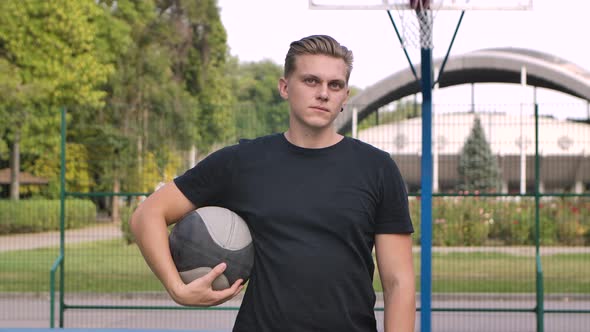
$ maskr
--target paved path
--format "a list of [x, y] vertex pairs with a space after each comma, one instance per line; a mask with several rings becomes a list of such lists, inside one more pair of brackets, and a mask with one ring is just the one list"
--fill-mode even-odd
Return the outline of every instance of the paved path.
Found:
[[[28, 234], [4, 235], [0, 235], [0, 252], [41, 248], [50, 247], [58, 247], [60, 234], [57, 230], [52, 232], [48, 232]], [[119, 223], [111, 223], [106, 223], [75, 230], [66, 230], [65, 235], [65, 240], [66, 244], [113, 239], [122, 237], [121, 227]], [[535, 256], [535, 246], [489, 246], [487, 247], [437, 247], [433, 248], [433, 252], [439, 253], [462, 252], [487, 252], [502, 253], [523, 256]], [[541, 247], [541, 256], [568, 253], [581, 253], [590, 254], [590, 247]], [[420, 253], [420, 246], [415, 246], [413, 252]]]
[[[174, 310], [90, 309], [84, 310], [68, 309], [65, 313], [65, 326], [69, 328], [110, 328], [176, 330], [230, 331], [237, 314], [236, 310], [222, 310], [239, 306], [240, 302], [239, 298], [220, 306], [215, 310]], [[432, 312], [433, 332], [496, 332], [500, 331], [519, 332], [535, 332], [535, 314], [528, 312]], [[49, 326], [49, 302], [46, 297], [37, 295], [15, 294], [4, 296], [0, 295], [0, 327], [16, 327], [25, 328]], [[85, 294], [66, 294], [67, 304], [85, 305], [156, 306], [178, 307], [164, 294], [91, 295]], [[433, 297], [433, 308], [514, 308], [529, 309], [535, 306], [534, 296], [517, 296], [505, 299], [484, 298], [477, 300], [456, 294], [451, 296]], [[548, 313], [544, 315], [546, 332], [587, 332], [590, 325], [590, 314], [568, 314]], [[546, 299], [545, 309], [587, 309], [590, 303], [586, 300], [566, 300], [556, 299]], [[382, 332], [383, 311], [376, 312], [378, 327], [378, 331]], [[416, 331], [419, 331], [420, 313], [416, 315]], [[381, 298], [378, 297], [377, 307], [382, 306]]]
[[[25, 234], [5, 235], [0, 236], [0, 252], [51, 247], [58, 247], [60, 243], [60, 231]], [[112, 239], [122, 237], [121, 227], [119, 223], [106, 223], [80, 229], [66, 230], [65, 235], [65, 243], [68, 244]]]

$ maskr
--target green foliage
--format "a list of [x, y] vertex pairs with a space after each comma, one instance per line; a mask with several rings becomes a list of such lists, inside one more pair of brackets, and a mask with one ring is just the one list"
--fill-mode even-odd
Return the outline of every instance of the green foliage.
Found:
[[[14, 233], [37, 232], [53, 230], [59, 230], [60, 226], [59, 214], [60, 208], [60, 200], [43, 200], [22, 200], [16, 201], [0, 200], [0, 234]], [[65, 220], [65, 225], [66, 229], [78, 228], [96, 222], [96, 207], [90, 200], [70, 199], [66, 201]]]
[[[112, 71], [113, 66], [101, 62], [95, 42], [97, 27], [96, 22], [107, 13], [91, 1], [46, 1], [25, 0], [21, 1], [0, 1], [0, 71], [11, 75], [0, 81], [3, 89], [0, 107], [4, 125], [0, 127], [0, 136], [8, 148], [16, 147], [22, 141], [21, 153], [31, 159], [47, 153], [51, 142], [49, 134], [53, 125], [57, 108], [64, 105], [84, 105], [92, 108], [101, 107], [105, 93], [100, 88]], [[16, 154], [14, 163], [20, 165], [20, 154]], [[29, 165], [35, 162], [29, 159]]]
[[[277, 92], [276, 83], [282, 69], [277, 65], [270, 63], [240, 65], [237, 60], [229, 56], [226, 33], [215, 0], [186, 1], [182, 0], [98, 1], [73, 0], [68, 2], [26, 0], [0, 2], [0, 117], [0, 163], [7, 164], [10, 149], [20, 143], [23, 169], [50, 179], [49, 187], [34, 194], [55, 198], [58, 192], [60, 119], [59, 108], [67, 107], [67, 191], [151, 191], [157, 182], [169, 180], [187, 167], [188, 152], [195, 148], [202, 156], [218, 145], [234, 142], [236, 138], [286, 130], [289, 109]], [[251, 110], [256, 120], [256, 127], [244, 128], [246, 113]]]
[[533, 231], [534, 227], [534, 206], [531, 201], [522, 202], [514, 201], [507, 201], [495, 207], [493, 219], [494, 221], [490, 233], [491, 238], [508, 245], [529, 245], [534, 243]]
[[65, 2], [24, 0], [22, 1], [0, 1], [0, 45], [2, 45], [2, 57], [8, 60], [17, 71], [17, 78], [24, 85], [33, 85], [37, 89], [26, 102], [29, 107], [35, 105], [100, 105], [104, 92], [96, 88], [105, 81], [113, 67], [100, 63], [94, 42], [97, 27], [92, 23], [105, 13], [91, 1], [69, 1]]
[[[95, 184], [90, 170], [88, 150], [85, 145], [76, 143], [68, 143], [66, 146], [66, 157], [67, 171], [65, 175], [66, 185], [66, 190], [70, 192], [88, 192]], [[58, 198], [60, 190], [60, 160], [55, 157], [60, 155], [60, 152], [55, 145], [50, 153], [39, 156], [30, 167], [31, 171], [36, 174], [49, 180], [49, 186], [45, 189], [41, 188], [37, 193], [43, 194], [44, 197], [53, 198]]]
[[488, 236], [491, 216], [489, 212], [486, 212], [486, 206], [485, 202], [470, 200], [462, 203], [462, 209], [458, 209], [452, 204], [437, 204], [433, 206], [433, 213], [436, 217], [433, 222], [433, 245], [442, 246], [478, 246], [483, 245], [486, 241]]
[[172, 70], [173, 63], [172, 54], [168, 42], [171, 31], [167, 26], [166, 18], [158, 15], [158, 8], [154, 1], [126, 1], [120, 2], [102, 1], [98, 4], [110, 13], [98, 35], [98, 39], [106, 57], [116, 69], [104, 87], [107, 93], [105, 106], [95, 113], [82, 108], [75, 111], [72, 122], [72, 138], [87, 146], [91, 160], [91, 171], [98, 185], [91, 190], [98, 191], [128, 191], [137, 192], [147, 188], [151, 189], [160, 179], [154, 175], [154, 158], [158, 159], [163, 147], [174, 150], [185, 140], [194, 139], [190, 132], [187, 119], [186, 111], [192, 109], [194, 102], [192, 97], [183, 91], [183, 85], [175, 80]]
[[[433, 201], [433, 246], [457, 246], [506, 245], [510, 246], [519, 245], [535, 245], [535, 219], [534, 202], [529, 199], [514, 200], [478, 197], [450, 198], [437, 197]], [[557, 245], [574, 246], [590, 244], [590, 201], [552, 199], [541, 204], [539, 213], [540, 229], [540, 240], [542, 245]], [[415, 231], [413, 236], [415, 245], [420, 243], [420, 199], [410, 199], [410, 212]]]
[[553, 239], [558, 243], [568, 243], [574, 245], [584, 245], [590, 244], [590, 201], [586, 200], [579, 200], [575, 201], [567, 200], [559, 200], [542, 205], [547, 213], [547, 217], [553, 220], [555, 231]]
[[233, 126], [231, 110], [234, 101], [230, 88], [230, 81], [226, 74], [227, 58], [228, 53], [226, 32], [221, 21], [217, 4], [215, 0], [203, 0], [199, 1], [161, 1], [157, 2], [158, 7], [171, 30], [168, 36], [172, 60], [172, 69], [175, 79], [183, 84], [189, 95], [195, 98], [197, 107], [181, 110], [188, 113], [197, 134], [193, 143], [202, 152], [207, 152], [215, 143], [226, 141], [233, 136]]
[[413, 101], [403, 100], [395, 101], [393, 110], [382, 109], [372, 113], [360, 121], [358, 128], [359, 131], [374, 126], [396, 122], [402, 121], [404, 120], [421, 116], [421, 104]]
[[282, 75], [282, 67], [269, 60], [265, 60], [260, 62], [249, 62], [238, 64], [236, 60], [233, 65], [235, 73], [232, 90], [235, 91], [238, 104], [234, 109], [235, 124], [238, 138], [251, 138], [274, 133], [283, 132], [288, 128], [289, 114], [289, 110], [287, 102], [280, 95], [277, 86], [278, 80]]
[[137, 204], [130, 204], [122, 207], [120, 212], [121, 216], [121, 229], [123, 234], [123, 238], [127, 244], [135, 243], [135, 237], [131, 232], [129, 222], [133, 213], [137, 206]]
[[500, 169], [496, 159], [493, 155], [489, 144], [486, 139], [479, 117], [475, 117], [471, 132], [466, 141], [459, 156], [458, 172], [460, 177], [460, 183], [457, 189], [465, 191], [497, 192], [500, 186]]

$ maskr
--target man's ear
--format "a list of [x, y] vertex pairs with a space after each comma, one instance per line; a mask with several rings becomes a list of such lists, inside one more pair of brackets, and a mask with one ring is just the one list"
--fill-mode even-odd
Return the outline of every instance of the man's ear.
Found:
[[288, 98], [287, 79], [283, 77], [282, 76], [279, 80], [278, 85], [278, 89], [280, 94], [283, 99], [287, 100]]
[[350, 93], [350, 89], [347, 89], [346, 94], [347, 94], [346, 98], [343, 103], [342, 103], [340, 112], [343, 112], [344, 111], [344, 107], [345, 107], [349, 99]]

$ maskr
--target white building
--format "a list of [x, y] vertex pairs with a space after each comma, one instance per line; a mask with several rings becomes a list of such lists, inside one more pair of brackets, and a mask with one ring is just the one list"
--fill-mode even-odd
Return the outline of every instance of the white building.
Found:
[[[502, 192], [507, 193], [534, 192], [535, 170], [534, 164], [535, 152], [535, 117], [493, 113], [453, 113], [451, 114], [438, 114], [433, 117], [433, 186], [434, 192], [454, 191], [459, 180], [458, 169], [459, 155], [474, 123], [475, 116], [479, 117], [487, 140], [500, 166], [502, 179]], [[540, 192], [571, 192], [580, 193], [590, 190], [590, 125], [584, 123], [541, 117], [539, 121]], [[398, 165], [410, 191], [419, 191], [420, 185], [421, 130], [421, 118], [413, 118], [404, 121], [375, 126], [359, 132], [359, 139], [390, 153]]]

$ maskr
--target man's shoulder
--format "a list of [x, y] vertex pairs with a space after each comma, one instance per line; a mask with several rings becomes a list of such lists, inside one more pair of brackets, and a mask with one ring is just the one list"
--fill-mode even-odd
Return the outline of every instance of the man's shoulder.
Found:
[[263, 145], [272, 144], [280, 140], [280, 133], [273, 133], [275, 134], [271, 134], [258, 137], [254, 138], [240, 138], [237, 145], [241, 147], [257, 147]]
[[370, 144], [355, 138], [347, 137], [354, 149], [356, 153], [365, 158], [368, 158], [375, 161], [380, 160], [387, 160], [392, 158], [389, 153], [374, 146]]
[[245, 138], [239, 139], [238, 143], [234, 145], [234, 149], [240, 155], [246, 154], [246, 155], [250, 156], [254, 155], [258, 153], [264, 153], [275, 150], [281, 146], [280, 137], [281, 134], [270, 134], [268, 135], [262, 136], [254, 138]]

